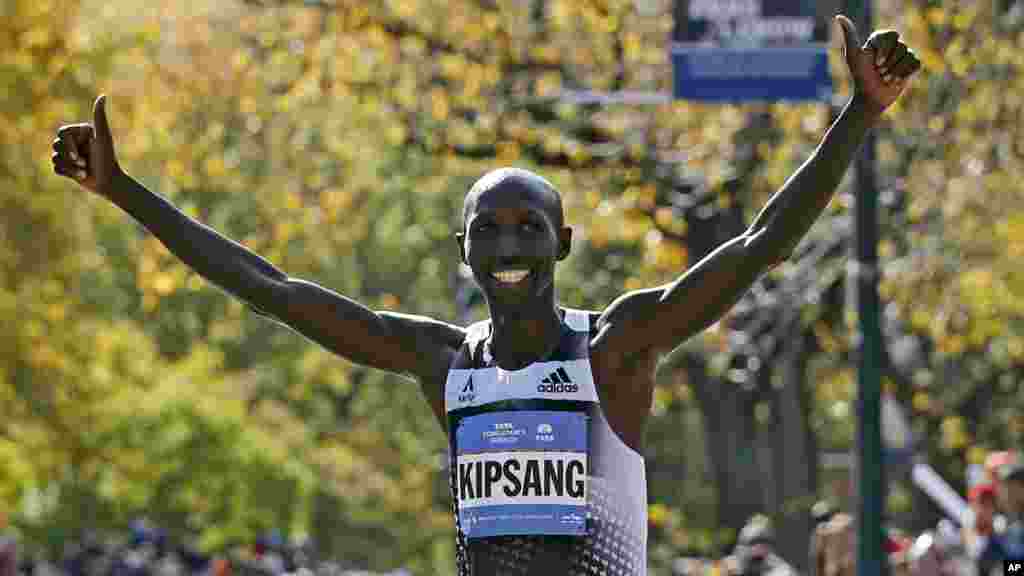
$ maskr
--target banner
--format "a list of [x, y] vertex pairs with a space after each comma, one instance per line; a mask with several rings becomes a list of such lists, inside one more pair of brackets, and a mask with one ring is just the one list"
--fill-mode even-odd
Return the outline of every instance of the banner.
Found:
[[831, 98], [832, 88], [827, 55], [830, 25], [839, 5], [838, 0], [676, 0], [674, 11], [675, 25], [671, 49], [674, 78], [674, 96], [678, 99], [718, 101], [827, 100]]
[[965, 525], [970, 509], [965, 500], [929, 465], [925, 463], [918, 463], [913, 466], [912, 473], [912, 481], [941, 508], [949, 518], [961, 526]]

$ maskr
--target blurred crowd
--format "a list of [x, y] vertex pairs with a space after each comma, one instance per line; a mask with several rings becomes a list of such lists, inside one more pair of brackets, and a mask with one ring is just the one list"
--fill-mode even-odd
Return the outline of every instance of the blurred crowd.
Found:
[[[933, 529], [914, 535], [893, 529], [885, 533], [884, 542], [891, 576], [1003, 576], [1003, 560], [1024, 560], [1024, 460], [1016, 452], [1003, 451], [991, 454], [985, 462], [980, 477], [971, 482], [966, 497], [969, 508], [959, 524], [945, 518]], [[794, 576], [801, 573], [776, 554], [774, 534], [769, 519], [759, 516], [752, 519], [741, 531], [733, 553], [724, 559], [678, 558], [673, 568], [673, 576]], [[856, 528], [853, 516], [834, 509], [821, 501], [811, 510], [815, 527], [809, 549], [807, 576], [852, 576], [856, 574]]]
[[193, 544], [173, 541], [162, 528], [152, 526], [144, 520], [132, 522], [127, 535], [120, 537], [103, 537], [90, 533], [67, 543], [59, 558], [17, 549], [14, 539], [0, 537], [0, 576], [307, 576], [410, 576], [409, 572], [402, 570], [385, 573], [376, 573], [345, 567], [336, 562], [316, 560], [311, 542], [307, 540], [287, 542], [274, 532], [256, 538], [254, 542], [236, 546], [217, 554], [206, 554]]
[[[217, 554], [206, 554], [187, 542], [173, 542], [164, 531], [141, 520], [132, 523], [126, 536], [117, 541], [88, 535], [67, 544], [59, 559], [19, 550], [17, 540], [3, 530], [6, 521], [0, 517], [0, 576], [375, 576], [371, 573], [344, 567], [335, 562], [317, 560], [310, 541], [285, 542], [276, 532], [257, 538], [255, 542]], [[945, 518], [932, 530], [913, 535], [894, 530], [887, 531], [884, 541], [892, 576], [1002, 576], [1003, 560], [1024, 560], [1024, 458], [1007, 451], [990, 454], [979, 477], [970, 483], [966, 497], [969, 508], [957, 524]], [[795, 576], [802, 573], [777, 554], [774, 530], [768, 517], [754, 516], [741, 531], [732, 554], [722, 559], [678, 558], [672, 566], [673, 576]], [[855, 575], [856, 531], [853, 517], [820, 501], [812, 510], [814, 528], [809, 548], [807, 576], [851, 576]], [[408, 572], [401, 569], [386, 576], [408, 576]]]

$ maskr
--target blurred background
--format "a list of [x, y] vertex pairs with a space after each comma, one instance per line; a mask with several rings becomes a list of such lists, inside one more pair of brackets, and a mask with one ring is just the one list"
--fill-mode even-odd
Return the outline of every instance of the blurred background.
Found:
[[[119, 158], [125, 170], [199, 219], [263, 255], [293, 276], [316, 281], [373, 307], [467, 322], [486, 316], [484, 304], [457, 264], [456, 232], [463, 194], [476, 178], [493, 167], [515, 165], [538, 171], [560, 187], [577, 243], [559, 272], [559, 299], [567, 306], [600, 309], [623, 291], [665, 282], [736, 233], [811, 152], [837, 109], [824, 104], [713, 105], [656, 98], [645, 104], [589, 104], [562, 97], [568, 91], [671, 93], [669, 54], [673, 7], [669, 0], [280, 0], [191, 0], [164, 4], [126, 0], [4, 0], [0, 5], [0, 453], [0, 542], [17, 544], [17, 570], [92, 574], [123, 570], [296, 572], [306, 567], [431, 575], [454, 574], [453, 524], [442, 462], [445, 440], [414, 382], [349, 364], [247, 309], [192, 273], [118, 209], [51, 173], [50, 144], [60, 124], [90, 120], [94, 96], [106, 92]], [[1024, 131], [1024, 3], [1018, 1], [882, 0], [876, 4], [876, 26], [898, 28], [924, 68], [877, 130], [884, 347], [883, 384], [887, 411], [904, 416], [905, 429], [891, 428], [887, 526], [904, 544], [950, 515], [913, 481], [912, 462], [925, 462], [963, 500], [986, 481], [982, 466], [992, 453], [1020, 448], [1024, 421], [1024, 271], [1014, 262], [1024, 254]], [[853, 238], [849, 181], [791, 259], [763, 279], [724, 320], [664, 359], [647, 434], [651, 576], [691, 573], [682, 558], [720, 559], [733, 551], [744, 525], [768, 526], [775, 552], [805, 572], [815, 523], [838, 511], [856, 513], [851, 467], [856, 415], [856, 317], [845, 275]], [[849, 96], [844, 66], [836, 49], [832, 60], [838, 104]], [[177, 565], [154, 567], [173, 550]]]

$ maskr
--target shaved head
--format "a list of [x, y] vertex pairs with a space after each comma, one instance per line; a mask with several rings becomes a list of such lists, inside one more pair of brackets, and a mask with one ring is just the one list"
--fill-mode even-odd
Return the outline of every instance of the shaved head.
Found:
[[561, 195], [551, 183], [540, 175], [524, 169], [516, 168], [501, 168], [489, 172], [476, 181], [467, 193], [464, 200], [463, 221], [464, 228], [475, 208], [480, 196], [487, 192], [494, 191], [508, 192], [510, 194], [521, 193], [525, 191], [535, 192], [534, 195], [543, 199], [543, 204], [546, 212], [557, 230], [564, 225], [564, 216]]
[[[488, 172], [475, 182], [465, 196], [462, 231], [455, 234], [463, 263], [469, 266], [477, 283], [495, 312], [496, 307], [516, 311], [513, 315], [521, 315], [525, 306], [554, 307], [554, 273], [556, 264], [567, 257], [571, 248], [572, 229], [564, 225], [563, 208], [560, 194], [551, 183], [539, 175], [524, 169], [504, 168]], [[513, 281], [495, 275], [495, 273], [526, 274]]]

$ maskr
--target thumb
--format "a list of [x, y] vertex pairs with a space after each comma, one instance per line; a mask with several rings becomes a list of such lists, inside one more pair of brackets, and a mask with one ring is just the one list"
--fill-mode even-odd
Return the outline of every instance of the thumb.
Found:
[[113, 152], [113, 139], [105, 109], [106, 95], [102, 94], [96, 100], [94, 106], [94, 129], [97, 142], [106, 150]]
[[842, 14], [837, 14], [834, 19], [840, 24], [842, 30], [844, 43], [843, 45], [844, 55], [848, 62], [861, 50], [862, 42], [854, 24], [849, 18]]

